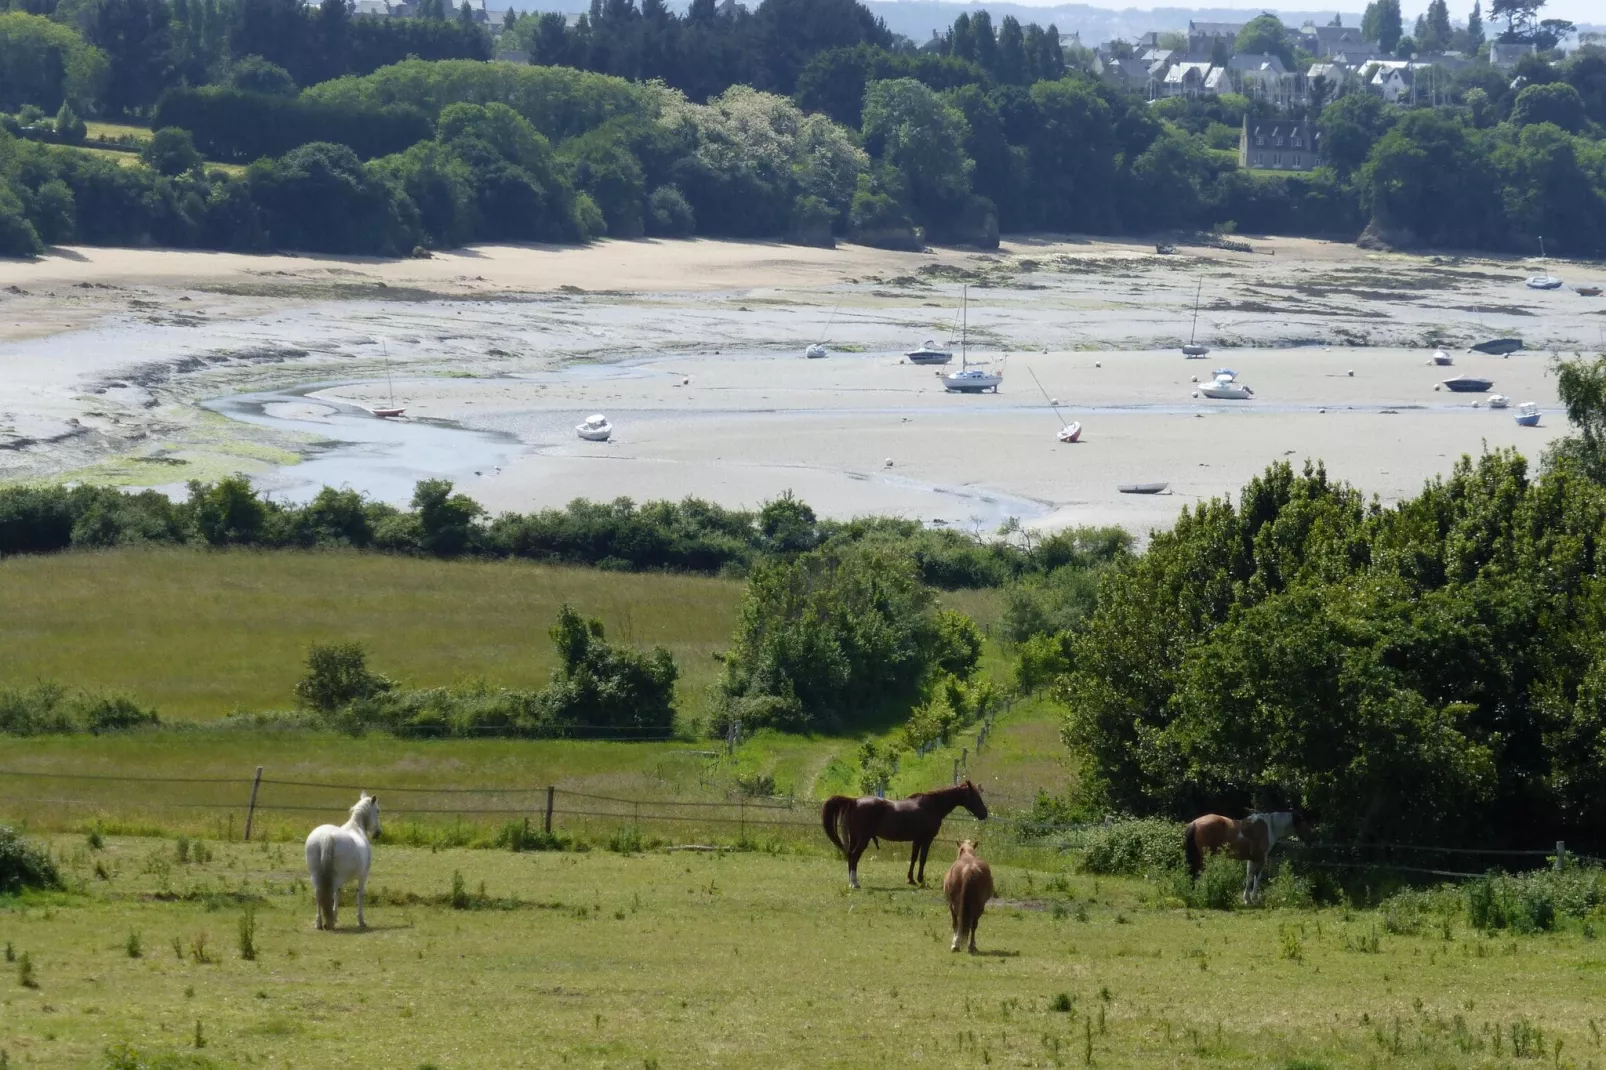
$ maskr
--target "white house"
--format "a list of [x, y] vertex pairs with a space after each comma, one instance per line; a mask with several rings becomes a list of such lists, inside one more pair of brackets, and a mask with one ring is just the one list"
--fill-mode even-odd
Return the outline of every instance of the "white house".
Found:
[[1212, 68], [1210, 62], [1199, 62], [1190, 61], [1175, 64], [1167, 71], [1161, 84], [1161, 90], [1166, 97], [1175, 96], [1196, 97], [1206, 92], [1205, 83]]

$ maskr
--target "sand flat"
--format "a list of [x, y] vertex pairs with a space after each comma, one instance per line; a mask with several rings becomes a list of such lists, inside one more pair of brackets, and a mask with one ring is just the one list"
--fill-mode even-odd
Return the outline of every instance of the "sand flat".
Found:
[[[1253, 254], [1195, 246], [1165, 257], [1142, 243], [1043, 238], [1007, 241], [997, 252], [896, 253], [851, 246], [830, 250], [722, 241], [601, 243], [582, 249], [490, 245], [413, 261], [72, 248], [34, 263], [0, 262], [0, 478], [72, 477], [151, 486], [243, 470], [265, 488], [306, 491], [288, 460], [317, 457], [307, 472], [401, 501], [412, 479], [444, 475], [496, 510], [560, 506], [573, 498], [701, 498], [752, 507], [788, 488], [833, 517], [885, 512], [977, 530], [1017, 515], [1034, 524], [1121, 523], [1140, 531], [1172, 522], [1180, 504], [1234, 491], [1273, 460], [1314, 461], [1386, 501], [1411, 494], [1465, 453], [1516, 445], [1534, 460], [1565, 425], [1547, 369], [1550, 353], [1596, 350], [1606, 335], [1606, 302], [1574, 295], [1572, 285], [1606, 282], [1600, 267], [1548, 263], [1569, 288], [1540, 294], [1521, 286], [1534, 265], [1505, 260], [1386, 255], [1310, 240], [1252, 239]], [[907, 365], [900, 354], [928, 337], [945, 341], [967, 294], [968, 356], [1005, 369], [998, 395], [948, 395], [934, 369]], [[1463, 372], [1493, 378], [1495, 391], [1548, 409], [1536, 430], [1434, 386]], [[1231, 366], [1256, 393], [1247, 403], [1193, 397], [1218, 366]], [[350, 422], [393, 394], [411, 422], [377, 435]], [[580, 443], [572, 425], [599, 410], [619, 429], [611, 444]], [[1472, 341], [1513, 333], [1528, 347], [1507, 359], [1466, 352]], [[1045, 392], [1085, 428], [1081, 444], [1059, 445]], [[1118, 494], [1117, 483], [1167, 481], [1172, 493], [1150, 499]], [[1176, 348], [1192, 333], [1215, 349], [1205, 360], [1183, 360]], [[823, 336], [833, 355], [804, 361], [801, 349]], [[250, 413], [217, 400], [247, 394], [262, 401]], [[1453, 352], [1453, 368], [1430, 366], [1435, 344]]]

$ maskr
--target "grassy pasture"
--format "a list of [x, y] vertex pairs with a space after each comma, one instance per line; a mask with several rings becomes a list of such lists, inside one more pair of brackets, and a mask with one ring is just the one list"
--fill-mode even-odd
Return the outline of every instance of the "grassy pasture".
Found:
[[[1576, 929], [1541, 936], [1487, 938], [1458, 924], [1418, 935], [1391, 935], [1372, 911], [1262, 909], [1221, 914], [1170, 907], [1143, 881], [1071, 875], [1064, 856], [991, 850], [999, 894], [980, 927], [981, 956], [950, 955], [947, 913], [936, 887], [907, 890], [895, 845], [865, 859], [866, 890], [847, 893], [841, 861], [815, 848], [752, 853], [531, 853], [377, 847], [366, 932], [315, 933], [299, 844], [208, 844], [209, 861], [180, 863], [173, 839], [110, 838], [96, 851], [80, 835], [53, 840], [74, 892], [0, 902], [0, 938], [28, 956], [37, 988], [20, 985], [17, 963], [0, 967], [0, 1046], [14, 1067], [98, 1067], [108, 1046], [126, 1041], [148, 1057], [190, 1054], [182, 1066], [589, 1067], [1086, 1066], [1342, 1067], [1602, 1066], [1599, 948]], [[245, 901], [255, 901], [255, 960], [242, 959], [238, 929]], [[452, 908], [454, 873], [460, 875], [460, 909]]]
[[477, 676], [503, 686], [543, 686], [556, 661], [547, 633], [562, 601], [604, 621], [611, 640], [669, 647], [681, 669], [680, 709], [695, 715], [720, 667], [712, 655], [728, 646], [742, 589], [740, 583], [686, 576], [637, 575], [509, 562], [452, 562], [368, 554], [132, 549], [0, 560], [0, 685], [27, 685], [41, 678], [91, 690], [123, 690], [169, 719], [212, 719], [236, 709], [287, 709], [310, 642], [357, 639], [368, 647], [371, 667], [409, 685], [432, 686]]

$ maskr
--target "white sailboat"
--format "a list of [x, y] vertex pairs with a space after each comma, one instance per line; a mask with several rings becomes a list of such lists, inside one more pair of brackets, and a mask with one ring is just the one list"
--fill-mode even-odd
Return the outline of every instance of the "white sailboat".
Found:
[[376, 407], [370, 410], [374, 416], [382, 418], [394, 418], [403, 416], [406, 408], [397, 406], [395, 402], [390, 363], [388, 359], [388, 351], [382, 339], [381, 344], [387, 375], [387, 384], [389, 400], [388, 405]]
[[809, 359], [819, 359], [828, 356], [828, 351], [825, 344], [825, 340], [835, 316], [840, 306], [834, 306], [827, 323], [818, 341], [808, 346], [805, 352], [805, 357]]
[[1209, 347], [1196, 342], [1196, 335], [1197, 321], [1200, 299], [1202, 295], [1202, 277], [1196, 290], [1196, 298], [1189, 342], [1182, 347], [1182, 352], [1186, 358], [1193, 359], [1205, 357], [1210, 351]]
[[1050, 397], [1033, 370], [1028, 368], [1029, 373], [1062, 426], [1056, 437], [1059, 442], [1067, 444], [1072, 444], [1079, 441], [1082, 428], [1079, 422], [1066, 422], [1060, 414], [1056, 401]]
[[968, 367], [967, 349], [968, 335], [968, 286], [962, 291], [961, 318], [961, 355], [962, 367], [960, 371], [943, 375], [942, 379], [945, 389], [951, 392], [967, 393], [996, 392], [1003, 379], [1002, 373], [979, 368], [973, 369]]

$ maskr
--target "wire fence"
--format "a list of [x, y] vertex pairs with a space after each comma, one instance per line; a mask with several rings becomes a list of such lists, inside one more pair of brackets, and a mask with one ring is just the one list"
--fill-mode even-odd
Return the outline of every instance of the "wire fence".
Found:
[[[261, 768], [237, 777], [172, 776], [0, 769], [0, 812], [53, 810], [90, 816], [108, 812], [167, 811], [211, 814], [222, 838], [249, 838], [264, 815], [322, 814], [332, 821], [352, 804], [356, 792], [367, 791], [382, 797], [385, 820], [491, 819], [495, 823], [518, 822], [532, 831], [537, 824], [546, 833], [601, 824], [737, 830], [776, 834], [786, 829], [821, 831], [817, 803], [791, 798], [736, 797], [723, 799], [644, 798], [546, 785], [478, 787], [408, 783], [320, 781], [266, 776]], [[1483, 878], [1490, 870], [1605, 863], [1601, 858], [1569, 850], [1563, 841], [1535, 850], [1375, 842], [1287, 841], [1277, 844], [1303, 866], [1356, 873], [1387, 872], [1455, 879]], [[1052, 823], [1021, 815], [997, 814], [986, 823], [1016, 841], [1066, 851], [1085, 849], [1110, 828], [1109, 823]], [[948, 819], [962, 824], [976, 820], [960, 809]], [[153, 789], [163, 785], [179, 790], [157, 794]]]

